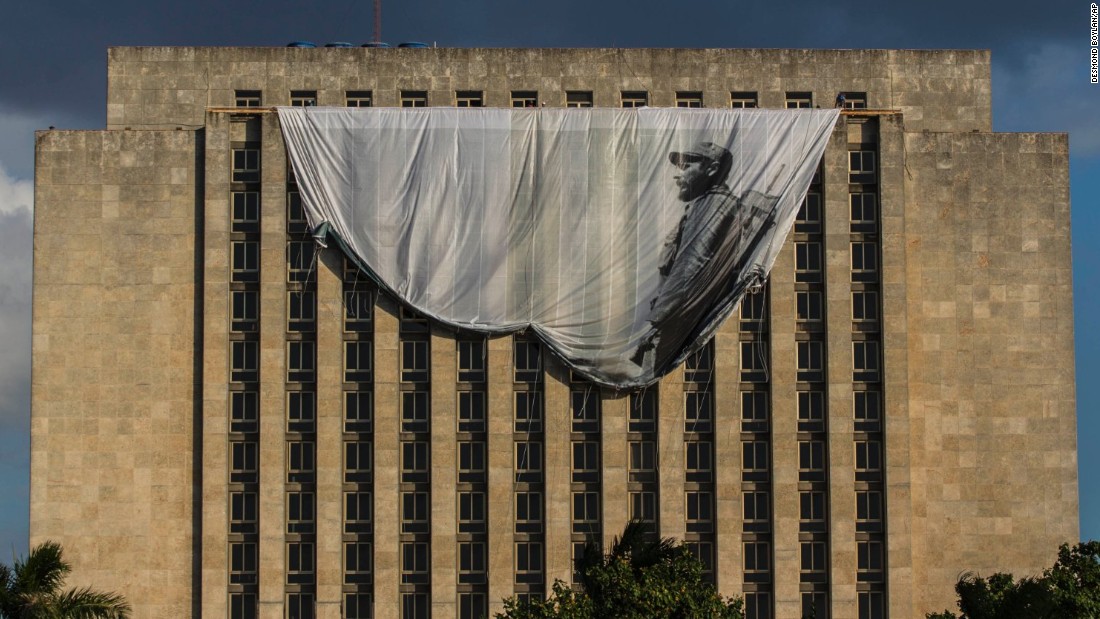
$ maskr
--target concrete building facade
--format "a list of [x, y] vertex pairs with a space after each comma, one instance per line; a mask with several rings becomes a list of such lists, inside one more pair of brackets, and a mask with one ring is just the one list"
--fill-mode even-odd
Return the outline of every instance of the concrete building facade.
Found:
[[[140, 617], [475, 617], [500, 610], [503, 597], [545, 595], [554, 580], [573, 581], [572, 559], [587, 540], [607, 545], [631, 518], [689, 544], [722, 594], [744, 596], [749, 617], [912, 617], [954, 606], [952, 585], [961, 571], [1035, 573], [1052, 561], [1058, 545], [1079, 537], [1067, 136], [992, 133], [989, 52], [864, 50], [112, 48], [108, 56], [107, 127], [101, 131], [43, 131], [36, 136], [31, 501], [31, 542], [61, 541], [79, 582], [124, 593]], [[526, 336], [485, 339], [431, 325], [377, 290], [334, 249], [316, 249], [309, 237], [272, 105], [830, 107], [841, 91], [846, 105], [796, 225], [765, 289], [748, 297], [705, 350], [647, 391], [619, 394], [581, 382]]]

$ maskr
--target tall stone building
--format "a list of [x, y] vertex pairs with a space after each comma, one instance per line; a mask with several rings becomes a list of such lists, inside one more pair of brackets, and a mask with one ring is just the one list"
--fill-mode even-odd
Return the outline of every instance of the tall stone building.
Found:
[[[793, 618], [815, 606], [818, 618], [912, 617], [953, 606], [952, 584], [961, 571], [1035, 573], [1078, 534], [1067, 136], [992, 133], [989, 52], [844, 50], [114, 48], [109, 51], [106, 130], [41, 132], [36, 136], [31, 541], [58, 540], [74, 564], [76, 580], [126, 594], [139, 617], [474, 617], [500, 609], [505, 596], [543, 596], [556, 578], [571, 582], [573, 553], [590, 538], [606, 545], [632, 517], [689, 544], [722, 594], [744, 596], [749, 617]], [[308, 236], [273, 106], [541, 106], [830, 107], [843, 91], [845, 107], [796, 225], [765, 289], [748, 297], [707, 348], [649, 390], [622, 394], [584, 384], [524, 336], [487, 339], [430, 324], [376, 291], [335, 249], [317, 250]]]

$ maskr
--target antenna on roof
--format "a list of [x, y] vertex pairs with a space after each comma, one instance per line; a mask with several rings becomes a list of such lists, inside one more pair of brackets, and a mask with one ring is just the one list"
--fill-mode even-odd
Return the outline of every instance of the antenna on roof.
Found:
[[381, 31], [381, 0], [374, 0], [374, 24], [373, 26], [374, 42], [379, 44], [382, 40]]

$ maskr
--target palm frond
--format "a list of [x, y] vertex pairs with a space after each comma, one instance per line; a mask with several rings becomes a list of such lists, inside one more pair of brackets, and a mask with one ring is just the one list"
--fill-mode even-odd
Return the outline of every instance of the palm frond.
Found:
[[59, 616], [74, 619], [127, 619], [130, 615], [131, 608], [120, 594], [97, 592], [87, 587], [80, 589], [74, 589], [57, 596], [56, 605]]
[[23, 594], [43, 593], [49, 595], [54, 595], [60, 590], [65, 578], [71, 570], [71, 566], [62, 559], [62, 547], [57, 542], [46, 541], [32, 549], [24, 561], [16, 560], [13, 567], [14, 577], [14, 589]]

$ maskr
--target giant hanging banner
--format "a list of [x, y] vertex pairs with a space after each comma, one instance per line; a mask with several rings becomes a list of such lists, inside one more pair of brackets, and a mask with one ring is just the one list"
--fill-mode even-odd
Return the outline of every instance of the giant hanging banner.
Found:
[[838, 116], [838, 110], [575, 109], [333, 108], [283, 108], [277, 111], [309, 224], [321, 243], [334, 240], [385, 289], [420, 313], [453, 327], [497, 335], [529, 328], [571, 369], [598, 383], [620, 389], [652, 384], [702, 346], [733, 311], [746, 291], [765, 279], [792, 226]]

